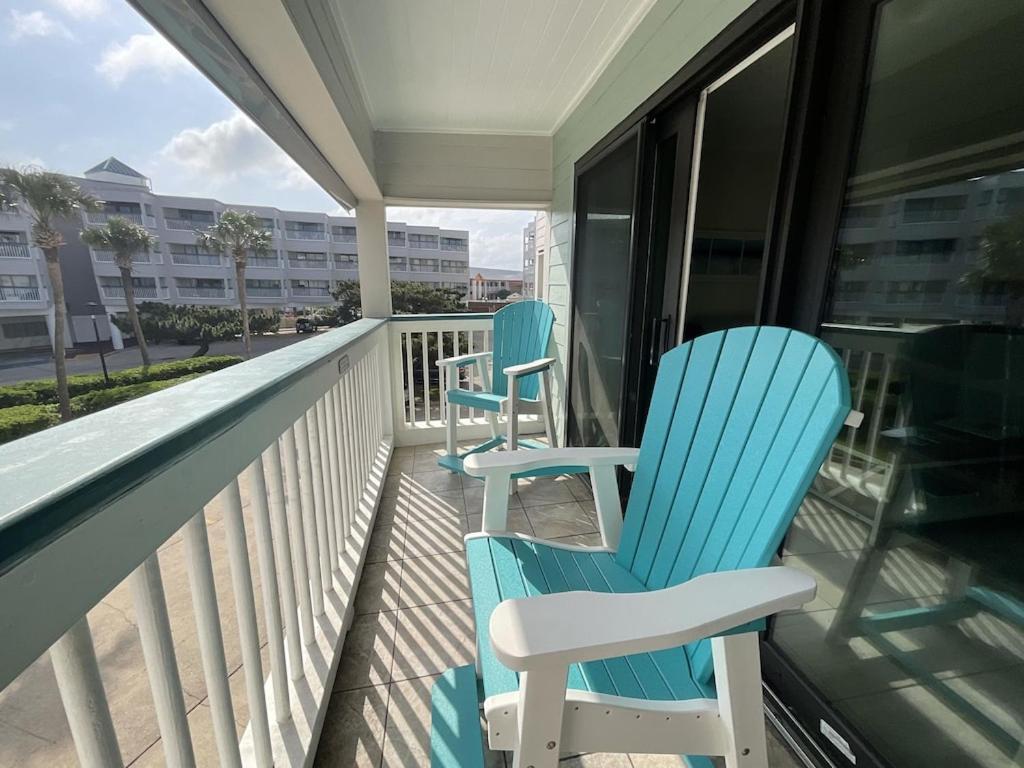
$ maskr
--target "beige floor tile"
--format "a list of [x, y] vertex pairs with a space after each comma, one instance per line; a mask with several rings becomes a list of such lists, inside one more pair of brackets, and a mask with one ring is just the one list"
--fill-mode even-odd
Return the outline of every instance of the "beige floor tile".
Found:
[[389, 476], [403, 473], [412, 474], [415, 464], [415, 457], [413, 453], [399, 454], [396, 452], [390, 460], [387, 473]]
[[562, 543], [588, 547], [603, 547], [603, 542], [600, 533], [596, 531], [592, 533], [553, 538], [552, 541], [556, 541]]
[[[483, 506], [483, 486], [476, 486], [463, 489], [466, 503], [466, 510], [467, 514], [481, 514]], [[521, 509], [524, 507], [517, 494], [509, 497], [509, 509]]]
[[327, 710], [314, 764], [319, 768], [375, 768], [380, 765], [383, 752], [385, 727], [389, 693], [388, 687], [383, 685], [333, 694]]
[[647, 754], [631, 754], [630, 758], [633, 768], [688, 768], [686, 761], [681, 756], [673, 755]]
[[559, 761], [559, 768], [633, 768], [628, 755], [621, 753], [587, 753]]
[[[510, 532], [519, 533], [531, 536], [535, 535], [534, 530], [525, 511], [520, 508], [510, 508], [506, 522], [506, 530]], [[481, 513], [467, 515], [468, 530], [471, 532], [478, 532], [482, 530], [482, 515]]]
[[411, 494], [403, 492], [401, 495], [390, 496], [382, 499], [379, 504], [374, 523], [375, 527], [405, 522], [408, 512]]
[[462, 552], [464, 548], [463, 537], [468, 533], [467, 520], [460, 516], [442, 519], [416, 520], [411, 521], [406, 525], [405, 552], [406, 559], [452, 552]]
[[440, 492], [462, 490], [462, 483], [459, 474], [436, 468], [432, 470], [417, 472], [413, 475], [410, 486], [414, 492]]
[[591, 533], [597, 530], [596, 519], [577, 502], [527, 507], [526, 513], [536, 536], [547, 539]]
[[409, 768], [413, 766], [427, 766], [430, 761], [430, 693], [437, 676], [429, 676], [391, 684], [382, 764], [382, 768]]
[[540, 477], [527, 480], [520, 480], [517, 494], [524, 507], [546, 505], [560, 503], [574, 502], [575, 499], [564, 476], [555, 477]]
[[355, 614], [361, 614], [393, 610], [399, 608], [399, 593], [403, 564], [399, 559], [385, 562], [371, 563], [364, 566], [355, 601]]
[[466, 599], [470, 597], [467, 567], [463, 552], [453, 552], [437, 555], [405, 560], [399, 601], [402, 608], [406, 608]]
[[367, 564], [401, 559], [404, 555], [405, 533], [405, 524], [393, 524], [377, 527], [372, 533], [368, 546], [366, 558]]
[[394, 661], [392, 668], [392, 680], [397, 681], [440, 673], [451, 667], [473, 663], [475, 642], [473, 616], [470, 600], [465, 600], [416, 608], [402, 609], [398, 612], [398, 625], [395, 638]]
[[456, 491], [428, 492], [412, 495], [405, 513], [407, 519], [412, 520], [446, 518], [466, 515], [466, 505], [464, 496], [461, 490]]
[[567, 476], [564, 481], [574, 498], [578, 501], [589, 501], [593, 500], [593, 495], [589, 486], [580, 478], [583, 476]]
[[333, 688], [335, 692], [389, 683], [391, 679], [397, 612], [387, 612], [356, 616], [346, 637], [339, 667]]

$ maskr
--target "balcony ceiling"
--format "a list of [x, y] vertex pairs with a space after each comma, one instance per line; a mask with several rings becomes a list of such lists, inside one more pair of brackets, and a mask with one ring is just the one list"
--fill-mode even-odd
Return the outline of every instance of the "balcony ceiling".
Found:
[[341, 39], [350, 53], [371, 121], [377, 130], [410, 131], [552, 134], [580, 99], [652, 5], [652, 0], [389, 0], [332, 0], [330, 7]]

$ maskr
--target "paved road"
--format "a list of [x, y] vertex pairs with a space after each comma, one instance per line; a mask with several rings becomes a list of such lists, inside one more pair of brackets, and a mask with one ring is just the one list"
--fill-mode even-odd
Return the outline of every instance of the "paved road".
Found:
[[[0, 384], [10, 384], [22, 381], [44, 378], [52, 378], [54, 374], [52, 356], [37, 353], [17, 358], [0, 358]], [[257, 356], [300, 341], [310, 337], [289, 331], [282, 331], [275, 335], [253, 337], [253, 355]], [[197, 348], [191, 345], [162, 344], [149, 346], [153, 363], [190, 357]], [[141, 365], [141, 357], [135, 347], [106, 354], [107, 369], [113, 371]], [[98, 353], [79, 354], [67, 360], [69, 374], [88, 373], [98, 373], [102, 370]], [[242, 354], [241, 340], [212, 342], [208, 355]]]

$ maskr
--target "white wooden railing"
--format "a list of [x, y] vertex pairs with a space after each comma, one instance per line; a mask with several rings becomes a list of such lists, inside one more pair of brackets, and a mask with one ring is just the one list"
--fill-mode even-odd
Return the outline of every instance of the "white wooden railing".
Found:
[[[0, 449], [0, 691], [48, 650], [80, 763], [88, 768], [124, 764], [117, 734], [131, 724], [115, 722], [110, 710], [87, 613], [127, 579], [165, 761], [170, 766], [193, 766], [195, 758], [171, 628], [158, 549], [180, 532], [202, 667], [220, 766], [298, 766], [312, 763], [346, 632], [392, 444], [387, 323], [381, 320], [362, 320], [233, 367], [10, 443]], [[221, 616], [233, 613], [224, 602], [234, 603], [249, 717], [241, 739], [237, 738]], [[216, 591], [206, 508], [222, 514], [232, 590]], [[262, 608], [269, 654], [269, 677], [261, 660], [257, 613]], [[256, 564], [251, 563], [245, 528], [254, 530]], [[254, 588], [252, 567], [258, 568], [260, 590]]]
[[[393, 421], [398, 445], [424, 444], [444, 441], [444, 427], [447, 410], [443, 392], [447, 387], [436, 364], [437, 358], [492, 349], [492, 313], [469, 313], [441, 315], [399, 315], [390, 319], [390, 342]], [[490, 435], [490, 425], [484, 411], [459, 406], [457, 410], [461, 437], [473, 439]], [[461, 370], [461, 388], [483, 389], [483, 380], [478, 366], [467, 366]], [[543, 423], [535, 416], [521, 416], [521, 432], [543, 431]]]

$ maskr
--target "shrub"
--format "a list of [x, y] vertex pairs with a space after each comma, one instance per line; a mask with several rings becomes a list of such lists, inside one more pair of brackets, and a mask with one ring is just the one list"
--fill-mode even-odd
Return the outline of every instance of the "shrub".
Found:
[[45, 429], [58, 423], [59, 416], [55, 405], [30, 405], [16, 405], [16, 406], [0, 409], [0, 443], [5, 443], [23, 436]]
[[[179, 378], [186, 375], [213, 371], [241, 362], [241, 357], [229, 355], [200, 357], [154, 364], [147, 369], [138, 367], [110, 373], [110, 387], [107, 386], [101, 374], [82, 374], [70, 376], [68, 381], [69, 393], [72, 398], [92, 392], [138, 383]], [[20, 383], [0, 388], [0, 408], [28, 404], [56, 403], [56, 387], [53, 378]]]
[[71, 399], [71, 408], [73, 416], [81, 416], [99, 411], [104, 409], [178, 384], [199, 377], [202, 373], [194, 373], [174, 379], [155, 380], [96, 390], [80, 395]]

